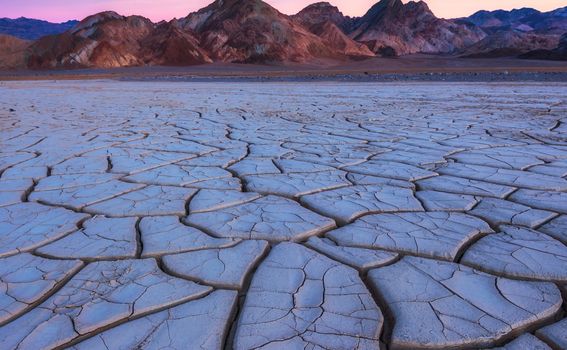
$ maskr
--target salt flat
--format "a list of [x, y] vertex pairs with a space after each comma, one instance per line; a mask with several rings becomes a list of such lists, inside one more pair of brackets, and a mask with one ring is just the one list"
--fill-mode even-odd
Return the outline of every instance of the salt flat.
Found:
[[567, 83], [309, 83], [134, 82], [90, 81], [0, 82], [0, 344], [2, 349], [381, 349], [482, 349], [566, 349], [567, 239]]

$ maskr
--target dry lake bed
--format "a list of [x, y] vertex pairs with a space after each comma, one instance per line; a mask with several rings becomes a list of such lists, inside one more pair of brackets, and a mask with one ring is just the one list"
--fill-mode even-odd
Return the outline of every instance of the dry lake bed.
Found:
[[130, 82], [88, 81], [0, 82], [0, 349], [392, 349], [567, 349], [567, 239], [567, 83], [252, 83]]

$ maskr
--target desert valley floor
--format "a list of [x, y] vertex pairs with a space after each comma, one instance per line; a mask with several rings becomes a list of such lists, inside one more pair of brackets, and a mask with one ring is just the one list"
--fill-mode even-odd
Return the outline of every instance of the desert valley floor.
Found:
[[455, 349], [501, 348], [508, 349], [567, 349], [567, 237], [567, 83], [219, 83], [90, 81], [0, 82], [0, 349], [10, 349]]

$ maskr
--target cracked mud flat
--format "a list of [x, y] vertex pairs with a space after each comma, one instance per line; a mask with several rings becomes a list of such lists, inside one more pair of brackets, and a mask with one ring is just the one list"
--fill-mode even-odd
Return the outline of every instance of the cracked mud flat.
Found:
[[440, 83], [373, 84], [369, 83], [202, 83], [80, 81], [72, 82], [0, 82], [0, 349], [481, 349], [566, 349], [567, 327], [567, 84], [509, 83], [486, 84]]

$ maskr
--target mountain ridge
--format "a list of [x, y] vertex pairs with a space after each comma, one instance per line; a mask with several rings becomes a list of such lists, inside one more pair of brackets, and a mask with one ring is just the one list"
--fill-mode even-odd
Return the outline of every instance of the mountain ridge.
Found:
[[480, 27], [489, 32], [504, 30], [515, 30], [525, 32], [531, 32], [562, 35], [567, 31], [567, 6], [550, 11], [544, 12], [531, 8], [514, 9], [509, 11], [503, 10], [489, 11], [481, 10], [468, 17], [462, 18], [459, 20], [466, 20]]
[[5, 18], [0, 18], [0, 34], [4, 34], [27, 40], [36, 40], [46, 35], [59, 34], [71, 28], [80, 21], [72, 20], [60, 23], [54, 23], [43, 20], [24, 17], [20, 17], [15, 19]]
[[[450, 20], [436, 17], [424, 1], [379, 0], [364, 16], [356, 18], [346, 16], [335, 6], [327, 2], [320, 2], [309, 5], [294, 15], [288, 16], [261, 0], [215, 0], [209, 5], [178, 19], [156, 23], [142, 16], [125, 16], [109, 11], [91, 15], [79, 22], [66, 22], [68, 27], [64, 32], [44, 36], [33, 42], [20, 43], [11, 39], [0, 42], [0, 50], [11, 45], [19, 49], [1, 57], [0, 60], [11, 61], [10, 65], [0, 63], [0, 67], [15, 66], [35, 69], [143, 66], [148, 65], [190, 65], [220, 62], [277, 64], [322, 62], [326, 60], [343, 61], [379, 56], [388, 57], [419, 53], [474, 57], [516, 56], [539, 50], [553, 50], [559, 42], [561, 30], [567, 32], [567, 7], [544, 13], [528, 8], [509, 11], [480, 11], [469, 17]], [[540, 22], [534, 24], [534, 17]]]

